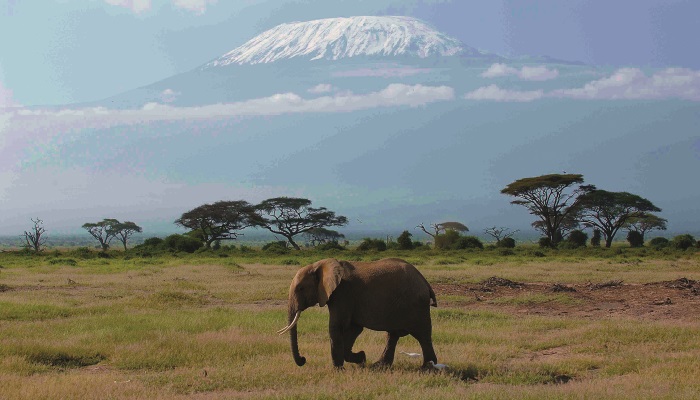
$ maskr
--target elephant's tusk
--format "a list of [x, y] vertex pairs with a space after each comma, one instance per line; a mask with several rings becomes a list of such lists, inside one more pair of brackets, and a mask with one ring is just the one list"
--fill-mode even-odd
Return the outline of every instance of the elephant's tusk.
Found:
[[296, 326], [297, 323], [300, 316], [300, 312], [297, 312], [294, 319], [293, 320], [289, 325], [282, 329], [277, 331], [277, 333], [281, 335], [287, 332], [295, 326]]

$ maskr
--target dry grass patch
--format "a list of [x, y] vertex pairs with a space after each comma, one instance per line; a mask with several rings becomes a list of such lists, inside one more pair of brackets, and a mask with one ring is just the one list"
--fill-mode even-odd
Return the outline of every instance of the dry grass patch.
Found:
[[[572, 262], [496, 262], [492, 259], [438, 265], [422, 254], [420, 268], [437, 291], [439, 307], [433, 310], [433, 340], [439, 361], [450, 366], [444, 373], [421, 372], [419, 361], [398, 352], [421, 352], [417, 341], [407, 336], [399, 341], [394, 368], [382, 371], [348, 364], [343, 372], [331, 368], [327, 307], [305, 310], [299, 322], [299, 347], [309, 363], [300, 369], [292, 361], [287, 337], [274, 334], [285, 325], [287, 289], [298, 266], [250, 264], [229, 257], [224, 265], [151, 260], [147, 265], [113, 265], [114, 260], [78, 260], [78, 265], [15, 266], [1, 271], [0, 284], [10, 289], [0, 292], [0, 378], [3, 398], [168, 399], [225, 399], [229, 398], [312, 399], [349, 398], [370, 399], [609, 398], [695, 398], [700, 390], [700, 322], [681, 313], [694, 308], [693, 286], [677, 279], [700, 280], [699, 260], [648, 260], [627, 264], [603, 260]], [[384, 346], [385, 334], [365, 330], [354, 348], [366, 351], [370, 363], [378, 359]], [[484, 281], [495, 276], [523, 284], [519, 287], [497, 286], [482, 292]], [[672, 297], [673, 304], [651, 305], [654, 291]], [[587, 282], [602, 283], [622, 279], [624, 285], [591, 290]], [[575, 292], [551, 292], [554, 282], [574, 288]], [[607, 304], [628, 304], [631, 311], [601, 307]], [[628, 299], [637, 290], [650, 291], [644, 296]], [[634, 310], [656, 311], [642, 315]]]

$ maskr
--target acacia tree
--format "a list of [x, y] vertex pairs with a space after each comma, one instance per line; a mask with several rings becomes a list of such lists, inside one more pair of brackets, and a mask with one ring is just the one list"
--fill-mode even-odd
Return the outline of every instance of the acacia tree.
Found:
[[46, 231], [43, 225], [43, 221], [38, 218], [36, 219], [30, 219], [34, 224], [33, 228], [29, 231], [24, 231], [23, 235], [25, 242], [25, 247], [33, 249], [37, 254], [43, 250], [42, 246], [45, 244], [45, 239], [43, 236]]
[[343, 216], [336, 216], [334, 212], [322, 207], [317, 208], [311, 207], [311, 200], [300, 198], [278, 197], [276, 198], [268, 199], [255, 206], [256, 212], [255, 225], [266, 229], [273, 233], [281, 235], [285, 237], [293, 248], [300, 251], [300, 248], [293, 238], [297, 235], [307, 232], [313, 229], [331, 226], [341, 226], [347, 224], [347, 218]]
[[658, 212], [662, 210], [648, 200], [637, 195], [626, 192], [611, 192], [597, 189], [584, 194], [577, 205], [579, 209], [579, 219], [585, 226], [593, 228], [598, 228], [604, 236], [606, 247], [610, 247], [614, 237], [620, 228], [624, 227], [633, 218], [638, 218], [643, 216], [650, 212]]
[[344, 235], [336, 231], [324, 228], [313, 228], [303, 233], [303, 236], [305, 236], [311, 245], [314, 247], [320, 244], [328, 243], [333, 242], [337, 243], [340, 240], [345, 238]]
[[125, 252], [127, 249], [127, 242], [130, 236], [131, 236], [135, 233], [142, 233], [142, 228], [133, 222], [129, 221], [124, 222], [115, 224], [112, 228], [115, 232], [115, 236], [122, 242]]
[[511, 203], [524, 206], [529, 210], [530, 214], [537, 216], [540, 220], [532, 225], [541, 231], [549, 240], [550, 245], [554, 247], [563, 239], [562, 228], [566, 226], [567, 222], [572, 220], [571, 216], [577, 211], [576, 207], [581, 195], [595, 189], [594, 185], [582, 185], [584, 180], [582, 174], [549, 174], [535, 177], [524, 178], [514, 181], [501, 190], [501, 193], [516, 197]]
[[113, 227], [118, 226], [119, 221], [115, 219], [103, 219], [102, 221], [95, 223], [86, 223], [82, 225], [82, 228], [87, 230], [99, 243], [103, 252], [107, 250], [111, 241], [117, 234]]
[[434, 224], [430, 224], [431, 229], [432, 227], [433, 232], [429, 232], [422, 222], [417, 227], [430, 236], [435, 240], [437, 236], [444, 233], [449, 230], [451, 230], [459, 233], [469, 231], [467, 226], [459, 222], [449, 221], [451, 222], [446, 222]]
[[210, 248], [212, 243], [218, 240], [236, 240], [241, 233], [236, 232], [253, 225], [252, 218], [254, 215], [254, 207], [245, 201], [219, 201], [212, 204], [204, 204], [182, 214], [174, 223], [197, 232], [200, 236], [206, 247]]
[[516, 233], [520, 230], [511, 230], [505, 227], [498, 227], [494, 226], [489, 228], [484, 229], [484, 233], [489, 235], [496, 239], [496, 244], [498, 245], [504, 239], [512, 237]]
[[628, 219], [625, 227], [631, 232], [638, 232], [641, 236], [641, 241], [644, 242], [645, 234], [650, 231], [655, 230], [667, 230], [667, 220], [650, 213], [645, 213], [639, 216]]

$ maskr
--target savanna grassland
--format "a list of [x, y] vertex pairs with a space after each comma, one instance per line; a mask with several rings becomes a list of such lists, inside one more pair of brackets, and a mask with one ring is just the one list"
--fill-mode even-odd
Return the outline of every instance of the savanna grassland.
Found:
[[[350, 398], [354, 399], [577, 398], [699, 398], [700, 380], [700, 254], [694, 248], [684, 252], [621, 248], [562, 251], [518, 248], [513, 251], [488, 250], [449, 252], [420, 251], [369, 253], [346, 251], [325, 254], [309, 251], [281, 254], [233, 250], [143, 257], [115, 252], [105, 259], [91, 252], [67, 250], [37, 256], [21, 252], [0, 253], [0, 399], [103, 399]], [[386, 371], [346, 364], [344, 372], [332, 369], [327, 328], [327, 308], [314, 308], [303, 312], [299, 324], [300, 351], [309, 362], [298, 368], [292, 360], [287, 337], [274, 332], [286, 325], [286, 299], [289, 282], [299, 266], [330, 256], [351, 260], [368, 260], [397, 255], [415, 264], [436, 290], [439, 307], [432, 310], [434, 344], [440, 362], [450, 366], [444, 372], [421, 372], [419, 360], [397, 352], [419, 352], [418, 342], [409, 337], [399, 340], [394, 367]], [[378, 358], [384, 345], [384, 333], [364, 331], [354, 348], [365, 351], [372, 362]]]

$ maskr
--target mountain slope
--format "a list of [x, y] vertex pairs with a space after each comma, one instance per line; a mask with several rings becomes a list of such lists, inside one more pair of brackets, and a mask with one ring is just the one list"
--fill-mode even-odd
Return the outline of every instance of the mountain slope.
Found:
[[462, 55], [473, 57], [487, 54], [465, 45], [458, 40], [439, 32], [420, 20], [408, 17], [391, 16], [393, 17], [360, 16], [345, 18], [333, 18], [281, 24], [257, 36], [239, 47], [208, 63], [205, 67], [223, 66], [233, 64], [249, 64], [270, 63], [282, 60], [297, 58], [334, 60], [362, 56], [409, 56], [421, 58]]

